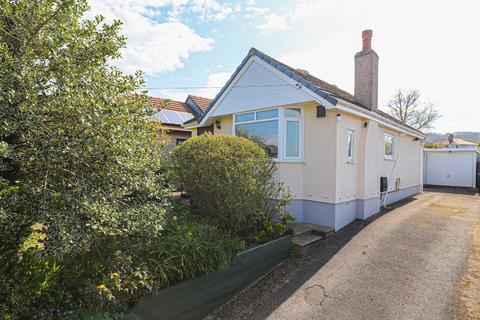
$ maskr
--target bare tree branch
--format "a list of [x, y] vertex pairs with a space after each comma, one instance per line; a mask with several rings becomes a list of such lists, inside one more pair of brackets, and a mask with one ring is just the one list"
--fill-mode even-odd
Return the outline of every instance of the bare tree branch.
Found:
[[441, 117], [433, 102], [425, 102], [420, 99], [421, 95], [419, 90], [415, 89], [409, 90], [398, 89], [394, 94], [392, 98], [387, 105], [389, 114], [403, 122], [419, 130], [432, 128], [435, 121]]

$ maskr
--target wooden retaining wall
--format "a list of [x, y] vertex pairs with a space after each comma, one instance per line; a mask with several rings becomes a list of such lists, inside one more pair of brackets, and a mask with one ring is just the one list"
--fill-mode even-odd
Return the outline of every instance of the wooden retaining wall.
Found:
[[288, 257], [291, 249], [291, 237], [287, 236], [250, 249], [237, 254], [229, 267], [181, 283], [161, 291], [157, 294], [141, 299], [126, 318], [130, 320], [145, 319], [145, 320], [156, 319], [166, 320], [175, 319], [185, 320], [194, 319], [201, 319], [228, 301], [245, 288]]

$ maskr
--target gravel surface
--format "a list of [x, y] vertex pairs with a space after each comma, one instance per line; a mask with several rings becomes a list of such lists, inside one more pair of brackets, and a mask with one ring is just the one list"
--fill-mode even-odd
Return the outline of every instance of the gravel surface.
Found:
[[[427, 191], [409, 201], [397, 204], [393, 210], [381, 213], [367, 221], [356, 221], [311, 247], [303, 258], [289, 258], [284, 264], [276, 268], [260, 281], [207, 318], [211, 320], [230, 319], [446, 319], [469, 317], [461, 300], [465, 286], [461, 279], [468, 273], [467, 266], [470, 256], [476, 252], [471, 250], [474, 226], [480, 219], [480, 197], [447, 189]], [[480, 288], [468, 288], [474, 292]]]

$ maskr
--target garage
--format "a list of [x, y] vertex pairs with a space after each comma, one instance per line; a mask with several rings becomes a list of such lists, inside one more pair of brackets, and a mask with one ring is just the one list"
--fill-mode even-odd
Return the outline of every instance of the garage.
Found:
[[430, 185], [462, 187], [476, 188], [477, 152], [475, 149], [426, 149], [424, 153], [424, 184]]

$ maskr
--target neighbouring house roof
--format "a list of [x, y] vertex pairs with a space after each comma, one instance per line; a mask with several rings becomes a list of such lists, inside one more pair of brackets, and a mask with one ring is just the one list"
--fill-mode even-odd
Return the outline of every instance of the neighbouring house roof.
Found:
[[[348, 92], [339, 88], [335, 85], [329, 83], [313, 76], [308, 71], [294, 68], [287, 65], [269, 56], [255, 48], [252, 48], [224, 86], [209, 105], [203, 114], [197, 119], [199, 124], [222, 95], [243, 67], [252, 56], [256, 56], [303, 86], [307, 88], [334, 105], [336, 105], [339, 99], [350, 103], [374, 113], [399, 125], [414, 131], [424, 136], [426, 136], [418, 130], [408, 125], [380, 110], [373, 110], [368, 106], [366, 106], [356, 100], [354, 96]], [[196, 119], [192, 119], [186, 123], [192, 123]]]
[[[478, 144], [473, 141], [457, 138], [453, 138], [453, 145], [472, 146], [478, 146], [476, 145]], [[432, 143], [434, 144], [438, 144], [444, 146], [449, 145], [451, 144], [449, 140], [450, 139], [441, 139], [443, 140], [439, 140]]]
[[212, 101], [212, 99], [207, 98], [198, 96], [190, 95], [189, 96], [203, 112], [204, 112]]
[[[154, 118], [158, 119], [166, 127], [172, 127], [170, 128], [180, 127], [185, 122], [196, 118], [201, 115], [211, 99], [189, 95], [186, 101], [184, 102], [169, 99], [147, 96], [147, 104], [160, 111], [154, 113]], [[193, 100], [194, 105], [188, 103], [190, 99]]]
[[178, 111], [187, 113], [196, 114], [195, 113], [189, 105], [184, 102], [168, 99], [156, 97], [152, 97], [150, 96], [148, 97], [147, 98], [147, 104], [150, 105], [158, 110], [167, 110]]

